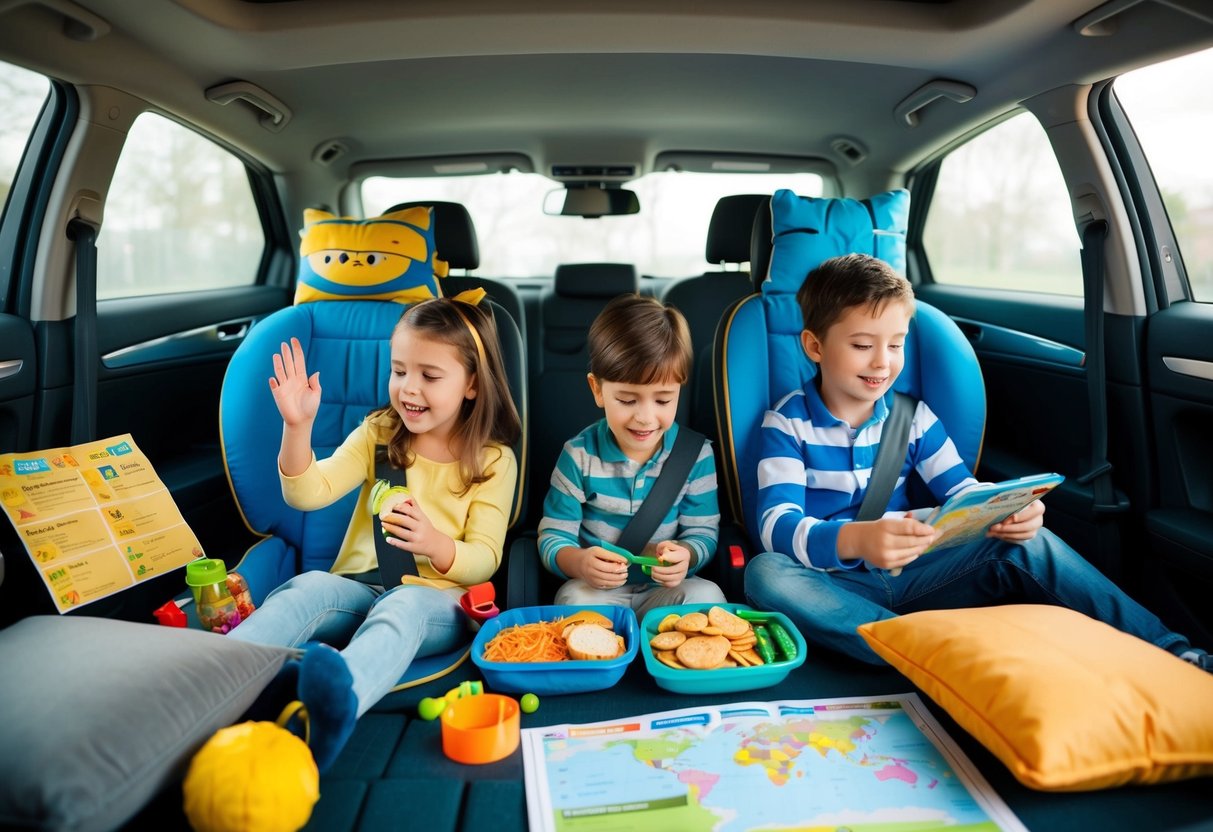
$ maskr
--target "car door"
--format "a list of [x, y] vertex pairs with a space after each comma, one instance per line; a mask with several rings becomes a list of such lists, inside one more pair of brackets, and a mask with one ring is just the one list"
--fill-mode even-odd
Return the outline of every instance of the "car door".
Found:
[[1213, 74], [1213, 49], [1131, 72], [1117, 79], [1103, 97], [1100, 112], [1125, 175], [1126, 189], [1142, 239], [1142, 258], [1149, 287], [1157, 299], [1146, 323], [1144, 352], [1145, 388], [1156, 482], [1152, 500], [1144, 515], [1148, 560], [1143, 566], [1147, 587], [1179, 627], [1191, 632], [1198, 643], [1213, 644], [1213, 619], [1207, 602], [1213, 587], [1213, 261], [1213, 170], [1205, 138], [1213, 128], [1213, 104], [1191, 82]]

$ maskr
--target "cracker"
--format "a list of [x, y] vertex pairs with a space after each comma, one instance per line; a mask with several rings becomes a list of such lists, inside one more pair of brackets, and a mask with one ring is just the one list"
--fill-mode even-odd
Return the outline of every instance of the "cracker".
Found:
[[654, 651], [653, 656], [659, 661], [672, 668], [679, 669], [686, 669], [685, 665], [678, 661], [675, 655], [674, 651]]
[[676, 649], [675, 653], [678, 660], [687, 667], [693, 669], [709, 669], [718, 666], [725, 658], [730, 648], [730, 642], [722, 636], [695, 636], [688, 639]]
[[729, 638], [740, 638], [750, 630], [750, 626], [748, 622], [722, 607], [712, 606], [709, 610], [707, 616], [710, 625], [720, 629], [722, 634]]
[[752, 649], [741, 651], [737, 651], [741, 657], [747, 661], [750, 666], [760, 666], [765, 664], [765, 663], [759, 654]]
[[657, 634], [650, 641], [650, 646], [656, 651], [672, 651], [686, 641], [687, 637], [685, 633], [674, 631], [668, 631]]
[[718, 627], [710, 625], [703, 628], [699, 631], [702, 635], [707, 635], [711, 636], [716, 635], [724, 635], [723, 631]]
[[743, 654], [735, 650], [730, 650], [727, 655], [731, 659], [739, 665], [746, 667], [751, 666], [751, 664]]
[[699, 633], [704, 627], [708, 626], [708, 617], [702, 613], [697, 612], [693, 612], [681, 617], [678, 621], [674, 623], [674, 628], [680, 632], [689, 633]]

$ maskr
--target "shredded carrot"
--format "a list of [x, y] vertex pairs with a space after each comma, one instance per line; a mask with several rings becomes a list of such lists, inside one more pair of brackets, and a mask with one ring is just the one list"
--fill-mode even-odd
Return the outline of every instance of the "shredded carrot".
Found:
[[486, 644], [483, 657], [486, 661], [501, 662], [547, 662], [569, 660], [569, 655], [566, 643], [562, 636], [563, 625], [561, 619], [551, 621], [516, 625], [503, 629]]

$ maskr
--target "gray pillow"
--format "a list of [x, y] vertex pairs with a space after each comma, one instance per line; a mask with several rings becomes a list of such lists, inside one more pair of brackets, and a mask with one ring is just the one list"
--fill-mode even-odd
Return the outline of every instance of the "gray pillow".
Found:
[[0, 827], [79, 831], [115, 829], [139, 811], [162, 787], [180, 777], [193, 754], [215, 731], [236, 721], [276, 674], [291, 651], [231, 640], [207, 632], [89, 617], [32, 616], [0, 632]]

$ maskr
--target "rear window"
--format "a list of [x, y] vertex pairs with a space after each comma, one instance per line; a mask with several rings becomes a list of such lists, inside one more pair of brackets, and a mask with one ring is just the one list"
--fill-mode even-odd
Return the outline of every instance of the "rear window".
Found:
[[552, 275], [559, 264], [585, 262], [622, 262], [634, 264], [642, 275], [672, 278], [701, 274], [708, 265], [704, 259], [707, 229], [718, 198], [743, 193], [771, 193], [785, 187], [807, 196], [822, 196], [824, 182], [818, 174], [750, 174], [683, 172], [653, 172], [625, 185], [639, 195], [639, 214], [591, 219], [545, 215], [542, 210], [545, 194], [560, 185], [543, 175], [517, 172], [487, 176], [417, 178], [370, 177], [362, 185], [362, 200], [366, 216], [377, 216], [393, 205], [407, 201], [440, 200], [464, 204], [476, 227], [480, 257], [478, 273], [494, 277], [528, 277]]
[[5, 206], [13, 180], [39, 113], [49, 91], [49, 82], [44, 76], [0, 61], [0, 112], [4, 113], [0, 121], [0, 206]]

